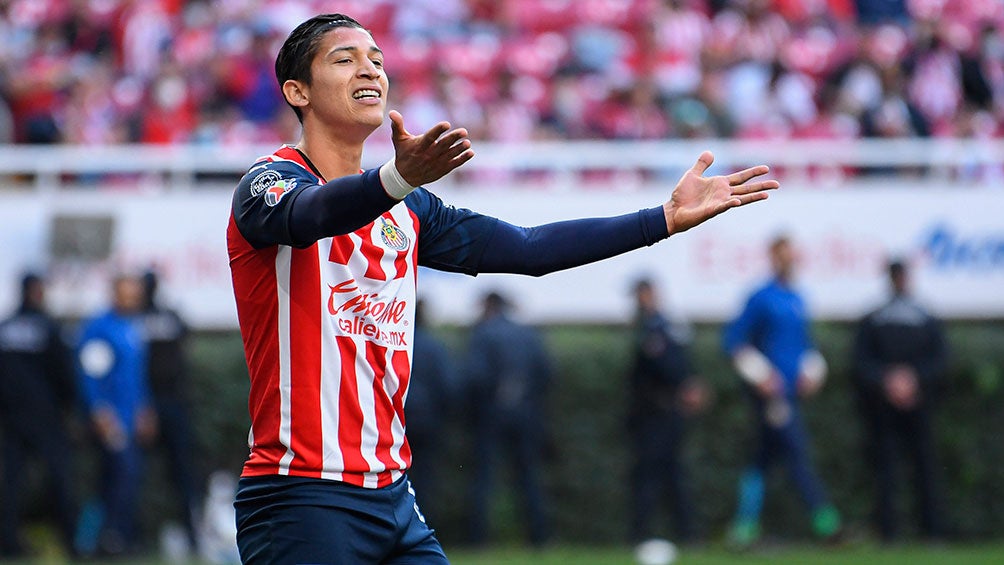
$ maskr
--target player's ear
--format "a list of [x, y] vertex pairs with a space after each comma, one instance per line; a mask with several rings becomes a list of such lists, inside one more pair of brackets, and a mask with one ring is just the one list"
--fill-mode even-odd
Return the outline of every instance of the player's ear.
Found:
[[309, 104], [309, 88], [303, 83], [297, 80], [289, 79], [284, 82], [282, 88], [283, 94], [287, 102], [293, 106], [302, 108]]

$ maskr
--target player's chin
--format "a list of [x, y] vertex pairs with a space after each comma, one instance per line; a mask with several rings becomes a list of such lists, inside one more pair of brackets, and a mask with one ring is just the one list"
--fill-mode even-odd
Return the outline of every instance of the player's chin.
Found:
[[380, 126], [383, 122], [386, 115], [386, 108], [384, 104], [367, 106], [357, 112], [358, 122], [371, 126], [375, 128]]

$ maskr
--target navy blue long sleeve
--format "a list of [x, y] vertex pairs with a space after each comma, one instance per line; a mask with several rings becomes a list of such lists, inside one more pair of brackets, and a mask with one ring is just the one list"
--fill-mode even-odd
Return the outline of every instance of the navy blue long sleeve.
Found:
[[513, 273], [537, 276], [598, 261], [638, 248], [651, 245], [667, 237], [668, 233], [663, 208], [659, 206], [637, 212], [609, 218], [591, 218], [557, 222], [529, 228], [516, 226], [500, 221], [485, 248], [477, 271], [485, 273]]
[[379, 169], [368, 170], [361, 174], [341, 177], [320, 185], [318, 177], [297, 162], [272, 158], [258, 163], [243, 177], [236, 190], [233, 201], [233, 211], [236, 224], [246, 240], [257, 249], [278, 244], [304, 248], [322, 238], [349, 233], [369, 223], [398, 203], [384, 191], [379, 176]]
[[[436, 269], [475, 275], [482, 272], [523, 274], [537, 276], [597, 261], [652, 244], [668, 236], [663, 208], [659, 206], [620, 216], [562, 221], [534, 227], [521, 227], [465, 209], [448, 206], [427, 190], [420, 187], [403, 200], [419, 222], [419, 264]], [[287, 147], [273, 157], [259, 162], [242, 179], [235, 193], [233, 207], [235, 223], [246, 240], [257, 249], [271, 245], [308, 246], [320, 239], [350, 233], [368, 224], [399, 203], [384, 192], [377, 169], [319, 184], [319, 178], [303, 165], [281, 155], [295, 157]]]
[[290, 234], [293, 241], [311, 243], [323, 238], [352, 232], [368, 224], [399, 202], [386, 193], [379, 178], [379, 169], [372, 169], [359, 175], [338, 178], [323, 185], [315, 185], [307, 188], [297, 194], [290, 211]]

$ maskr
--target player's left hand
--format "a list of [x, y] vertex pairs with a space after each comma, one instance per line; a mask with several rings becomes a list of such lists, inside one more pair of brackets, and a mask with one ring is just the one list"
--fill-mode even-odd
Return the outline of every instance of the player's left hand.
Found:
[[685, 173], [676, 186], [670, 198], [663, 207], [670, 235], [685, 231], [729, 209], [765, 199], [769, 196], [766, 191], [778, 188], [780, 184], [775, 180], [749, 181], [768, 172], [769, 168], [763, 164], [724, 176], [703, 177], [703, 173], [713, 164], [714, 157], [710, 151], [704, 151], [690, 170]]
[[811, 378], [803, 374], [798, 377], [796, 385], [798, 393], [802, 397], [807, 398], [815, 395], [822, 389], [823, 380]]

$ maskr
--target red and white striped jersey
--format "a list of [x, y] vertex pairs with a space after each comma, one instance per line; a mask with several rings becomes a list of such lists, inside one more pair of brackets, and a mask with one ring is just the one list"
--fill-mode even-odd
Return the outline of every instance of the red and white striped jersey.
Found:
[[[405, 435], [404, 407], [409, 384], [417, 272], [420, 254], [435, 267], [473, 274], [478, 255], [497, 220], [447, 206], [421, 188], [365, 226], [350, 233], [324, 238], [305, 246], [296, 246], [289, 235], [290, 209], [300, 190], [317, 189], [323, 180], [296, 149], [285, 147], [255, 163], [237, 188], [228, 229], [228, 248], [240, 326], [250, 375], [249, 411], [251, 416], [250, 451], [242, 476], [278, 474], [330, 479], [370, 488], [386, 486], [397, 480], [410, 465], [411, 453]], [[352, 182], [373, 183], [373, 190], [382, 190], [376, 170], [365, 172]], [[320, 190], [338, 190], [327, 184]], [[419, 238], [431, 242], [420, 247]]]

